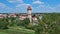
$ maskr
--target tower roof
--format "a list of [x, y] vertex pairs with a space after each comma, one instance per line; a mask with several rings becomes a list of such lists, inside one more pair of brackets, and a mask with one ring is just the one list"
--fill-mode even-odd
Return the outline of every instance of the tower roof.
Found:
[[32, 10], [30, 6], [28, 6], [27, 10]]

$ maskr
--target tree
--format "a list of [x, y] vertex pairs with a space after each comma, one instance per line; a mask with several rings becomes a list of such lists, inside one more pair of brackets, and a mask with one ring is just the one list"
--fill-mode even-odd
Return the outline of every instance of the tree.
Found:
[[27, 26], [30, 22], [29, 18], [25, 18], [27, 19], [24, 19], [22, 25], [23, 23], [23, 26], [27, 27]]
[[36, 26], [37, 25], [34, 26], [35, 34], [54, 34], [55, 30], [57, 26], [56, 23], [56, 19], [54, 18], [57, 18], [56, 14], [46, 14], [44, 15], [42, 20], [41, 21], [38, 16], [38, 20], [39, 24]]
[[9, 23], [8, 22], [8, 18], [0, 18], [0, 28], [3, 29], [8, 29], [8, 25]]

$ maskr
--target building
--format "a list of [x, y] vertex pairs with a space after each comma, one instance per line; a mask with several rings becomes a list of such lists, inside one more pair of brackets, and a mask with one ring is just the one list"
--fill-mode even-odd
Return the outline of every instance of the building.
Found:
[[25, 13], [24, 15], [20, 14], [19, 17], [20, 20], [23, 20], [28, 17], [27, 16]]
[[32, 17], [33, 25], [38, 25], [38, 20], [36, 16], [34, 14]]
[[6, 14], [0, 14], [0, 18], [5, 18], [9, 15]]
[[31, 10], [32, 10], [30, 6], [28, 6], [27, 11], [28, 17], [30, 21], [31, 24], [32, 21], [32, 17]]
[[13, 14], [9, 14], [8, 17], [17, 17], [15, 13], [11, 13]]

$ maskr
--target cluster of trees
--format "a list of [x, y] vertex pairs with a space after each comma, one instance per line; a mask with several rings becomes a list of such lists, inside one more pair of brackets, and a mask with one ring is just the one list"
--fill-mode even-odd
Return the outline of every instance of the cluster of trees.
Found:
[[35, 32], [35, 34], [59, 34], [60, 28], [59, 30], [60, 26], [60, 14], [55, 13], [51, 14], [47, 14], [49, 13], [45, 14], [44, 14], [42, 19], [40, 20], [38, 16], [37, 17], [38, 21], [38, 25], [31, 25], [31, 22], [29, 28], [29, 29], [33, 29]]
[[59, 32], [60, 31], [58, 26], [60, 26], [60, 14], [55, 13], [57, 14], [53, 13], [51, 14], [44, 14], [42, 20], [39, 19], [39, 16], [37, 16], [38, 21], [38, 25], [33, 25], [33, 23], [30, 23], [29, 19], [27, 18], [23, 20], [21, 20], [18, 18], [9, 17], [11, 18], [6, 17], [8, 18], [0, 18], [0, 29], [6, 29], [10, 27], [8, 26], [23, 26], [27, 28], [27, 29], [31, 29], [35, 31], [35, 34], [58, 34], [55, 32]]
[[[59, 32], [60, 31], [59, 27], [60, 25], [57, 24], [60, 24], [59, 21], [60, 23], [60, 15], [58, 14], [52, 13], [54, 14], [44, 14], [42, 20], [41, 20], [38, 18], [39, 25], [37, 26], [35, 26], [35, 30], [36, 34], [60, 34], [56, 32]], [[59, 28], [59, 31], [58, 30]]]
[[0, 18], [0, 29], [6, 29], [12, 26], [22, 26], [26, 27], [29, 23], [30, 22], [28, 18], [24, 19], [25, 20], [20, 20], [20, 19], [16, 17], [17, 18], [12, 17], [8, 17], [6, 18]]

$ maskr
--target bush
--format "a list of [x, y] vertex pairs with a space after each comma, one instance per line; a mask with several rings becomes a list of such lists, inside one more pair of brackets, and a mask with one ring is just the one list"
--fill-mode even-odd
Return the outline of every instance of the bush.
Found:
[[29, 23], [26, 28], [28, 29], [32, 29], [32, 31], [34, 27], [33, 23]]
[[27, 19], [24, 19], [22, 25], [26, 27], [27, 27], [27, 26], [30, 22], [29, 18], [25, 18]]
[[19, 26], [23, 26], [27, 27], [27, 26], [30, 22], [31, 21], [27, 18], [23, 20], [17, 19], [16, 21], [16, 25]]
[[8, 29], [8, 23], [9, 25], [8, 20], [7, 18], [2, 18], [4, 19], [0, 19], [0, 29]]

